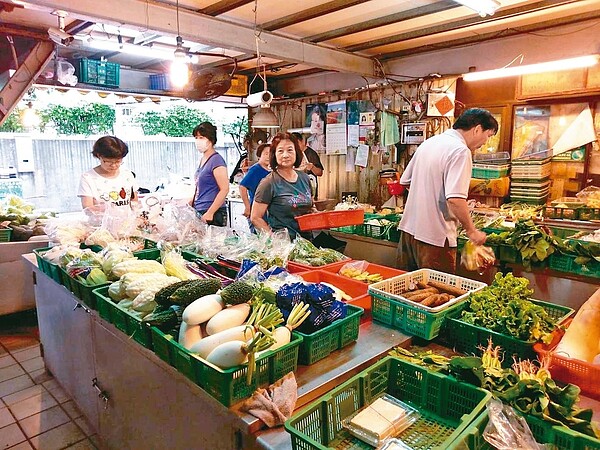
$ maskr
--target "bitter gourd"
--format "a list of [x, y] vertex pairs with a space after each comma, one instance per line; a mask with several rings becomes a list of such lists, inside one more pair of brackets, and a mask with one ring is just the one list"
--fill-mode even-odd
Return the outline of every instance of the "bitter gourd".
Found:
[[206, 278], [208, 279], [193, 280], [189, 283], [177, 289], [170, 297], [171, 302], [185, 307], [195, 300], [206, 295], [215, 294], [221, 287], [221, 281], [214, 278]]

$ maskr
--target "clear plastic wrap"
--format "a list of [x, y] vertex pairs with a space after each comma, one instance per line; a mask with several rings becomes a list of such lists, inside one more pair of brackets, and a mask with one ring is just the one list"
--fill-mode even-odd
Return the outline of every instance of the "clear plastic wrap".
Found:
[[477, 245], [468, 239], [463, 248], [461, 254], [461, 263], [467, 270], [474, 271], [476, 270], [482, 272], [493, 265], [495, 261], [495, 254], [492, 248], [484, 246]]
[[93, 227], [89, 223], [84, 216], [79, 216], [77, 217], [67, 217], [53, 218], [49, 219], [44, 227], [44, 232], [48, 237], [51, 245], [78, 245], [85, 240], [88, 235], [93, 231]]
[[594, 186], [588, 186], [576, 194], [576, 197], [585, 202], [587, 207], [596, 208], [600, 208], [600, 187]]
[[388, 394], [384, 394], [369, 404], [358, 410], [343, 420], [342, 424], [351, 434], [374, 447], [378, 447], [384, 444], [385, 440], [390, 437], [398, 436], [418, 420], [420, 416], [418, 410]]
[[498, 450], [549, 450], [550, 447], [537, 443], [526, 421], [522, 416], [518, 415], [512, 407], [504, 404], [500, 401], [495, 399], [490, 399], [487, 405], [487, 409], [489, 421], [483, 433], [484, 439]]

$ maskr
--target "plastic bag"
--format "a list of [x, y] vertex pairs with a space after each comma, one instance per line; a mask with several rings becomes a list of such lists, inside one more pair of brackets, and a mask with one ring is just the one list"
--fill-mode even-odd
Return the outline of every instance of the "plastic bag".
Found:
[[576, 197], [585, 202], [587, 207], [596, 208], [600, 208], [600, 187], [592, 186], [588, 186], [576, 194]]
[[548, 446], [537, 443], [526, 421], [522, 416], [518, 415], [512, 407], [508, 405], [504, 405], [501, 401], [491, 398], [487, 405], [487, 409], [489, 422], [483, 433], [484, 439], [498, 450], [549, 450]]
[[496, 258], [493, 249], [489, 247], [476, 245], [472, 241], [468, 240], [465, 244], [462, 250], [461, 257], [461, 263], [467, 270], [474, 271], [476, 270], [481, 272], [493, 265]]

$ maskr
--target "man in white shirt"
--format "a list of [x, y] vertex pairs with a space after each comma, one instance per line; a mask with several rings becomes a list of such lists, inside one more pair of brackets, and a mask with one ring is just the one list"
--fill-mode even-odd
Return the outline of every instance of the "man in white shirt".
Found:
[[462, 225], [471, 241], [478, 245], [485, 243], [486, 234], [476, 228], [470, 216], [467, 201], [472, 165], [472, 154], [498, 131], [498, 123], [488, 110], [474, 108], [466, 111], [457, 119], [452, 129], [428, 139], [419, 146], [401, 177], [400, 183], [409, 187], [409, 192], [403, 216], [399, 228], [403, 231], [398, 248], [398, 267], [407, 270], [415, 270], [419, 268], [428, 268], [454, 274], [456, 266], [457, 224]]

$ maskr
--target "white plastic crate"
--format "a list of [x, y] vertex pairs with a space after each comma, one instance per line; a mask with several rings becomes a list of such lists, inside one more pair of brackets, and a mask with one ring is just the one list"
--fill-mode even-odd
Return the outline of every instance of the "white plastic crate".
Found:
[[[419, 270], [407, 273], [376, 283], [369, 285], [368, 290], [369, 294], [374, 294], [395, 301], [403, 303], [415, 308], [434, 313], [439, 312], [449, 307], [467, 299], [470, 293], [481, 290], [488, 285], [485, 283], [429, 269], [419, 269]], [[409, 290], [410, 284], [419, 282], [428, 283], [430, 280], [444, 283], [468, 292], [453, 299], [442, 305], [435, 307], [424, 306], [417, 302], [411, 301], [400, 294]]]
[[551, 173], [551, 167], [550, 163], [546, 163], [541, 165], [518, 165], [518, 166], [513, 163], [511, 170], [511, 178], [520, 179], [543, 179], [549, 177]]

